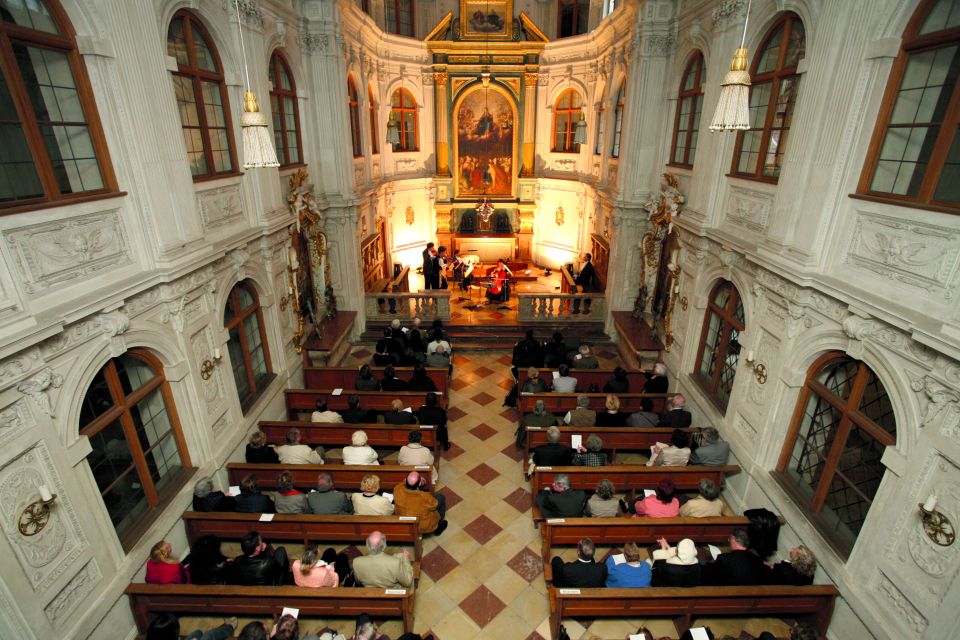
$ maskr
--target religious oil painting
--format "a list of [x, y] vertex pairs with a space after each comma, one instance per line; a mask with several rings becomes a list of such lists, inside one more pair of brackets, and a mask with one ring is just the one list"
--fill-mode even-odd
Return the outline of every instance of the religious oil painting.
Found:
[[461, 0], [460, 22], [461, 26], [461, 38], [470, 40], [493, 39], [508, 39], [512, 37], [512, 1], [505, 1]]
[[491, 87], [472, 90], [460, 103], [456, 114], [457, 136], [457, 193], [458, 197], [473, 196], [512, 197], [514, 188], [515, 110], [509, 98], [498, 90]]

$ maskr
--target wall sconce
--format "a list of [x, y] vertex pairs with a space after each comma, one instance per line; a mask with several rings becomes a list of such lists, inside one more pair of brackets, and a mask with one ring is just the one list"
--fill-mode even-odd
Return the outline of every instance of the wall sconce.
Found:
[[287, 307], [289, 303], [290, 298], [288, 296], [284, 295], [280, 300], [279, 304], [281, 312], [285, 312]]
[[746, 356], [746, 364], [753, 372], [758, 383], [762, 385], [767, 381], [768, 374], [764, 364], [760, 363], [755, 363], [755, 358], [754, 353], [751, 349]]
[[680, 305], [685, 312], [688, 308], [688, 300], [686, 296], [682, 296], [680, 300]]
[[394, 112], [392, 110], [387, 124], [387, 133], [386, 140], [389, 145], [398, 145], [400, 142], [400, 136], [397, 122], [394, 116]]
[[23, 536], [33, 536], [38, 534], [45, 528], [49, 521], [51, 507], [56, 500], [58, 496], [50, 492], [49, 488], [45, 485], [41, 485], [38, 489], [40, 499], [33, 502], [26, 506], [19, 516], [18, 523], [18, 529]]
[[200, 372], [203, 380], [209, 380], [212, 376], [215, 366], [222, 360], [222, 355], [219, 348], [215, 348], [212, 359], [207, 359], [202, 362]]
[[952, 523], [947, 516], [940, 511], [936, 509], [937, 499], [935, 495], [931, 494], [924, 503], [918, 505], [921, 515], [921, 519], [924, 531], [929, 538], [936, 544], [940, 546], [951, 546], [955, 539], [955, 530]]

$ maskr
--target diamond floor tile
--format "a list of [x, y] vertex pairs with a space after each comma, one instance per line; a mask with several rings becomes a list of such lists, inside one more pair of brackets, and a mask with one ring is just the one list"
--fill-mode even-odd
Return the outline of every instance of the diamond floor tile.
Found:
[[437, 492], [446, 497], [446, 508], [448, 512], [459, 503], [463, 501], [461, 497], [449, 487], [444, 487]]
[[543, 575], [543, 561], [541, 557], [525, 546], [506, 564], [529, 583]]
[[486, 587], [482, 585], [460, 603], [460, 608], [473, 620], [481, 627], [484, 627], [498, 615], [506, 606], [503, 602], [498, 599], [495, 594]]
[[421, 564], [421, 572], [427, 574], [435, 583], [458, 567], [460, 563], [442, 548], [439, 547], [424, 555]]
[[481, 464], [475, 467], [466, 474], [480, 485], [485, 485], [500, 475], [496, 470], [482, 462]]
[[497, 431], [486, 423], [482, 423], [471, 429], [469, 432], [481, 440], [486, 440], [497, 433]]
[[498, 399], [485, 392], [481, 392], [471, 398], [474, 402], [482, 406], [488, 405]]
[[530, 492], [521, 487], [520, 487], [502, 500], [522, 513], [532, 508], [532, 496]]
[[497, 535], [503, 529], [487, 517], [482, 515], [464, 527], [463, 530], [469, 534], [478, 542], [482, 545], [487, 543], [491, 539]]
[[448, 418], [448, 422], [455, 422], [460, 420], [467, 415], [465, 411], [454, 405], [451, 405], [447, 411]]

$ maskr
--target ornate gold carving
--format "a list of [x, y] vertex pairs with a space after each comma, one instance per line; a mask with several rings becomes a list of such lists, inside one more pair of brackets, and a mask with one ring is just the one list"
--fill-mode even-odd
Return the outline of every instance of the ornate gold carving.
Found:
[[524, 60], [524, 56], [510, 56], [505, 55], [501, 56], [493, 56], [493, 63], [506, 64], [523, 64]]
[[448, 57], [448, 62], [453, 63], [473, 63], [475, 64], [480, 62], [480, 55], [452, 55]]
[[535, 215], [533, 210], [521, 208], [519, 212], [520, 224], [520, 233], [533, 233], [533, 228]]
[[437, 233], [449, 233], [452, 214], [451, 209], [436, 209], [435, 212], [437, 224]]
[[464, 78], [453, 78], [453, 90], [455, 94], [465, 85], [472, 81], [472, 79]]
[[412, 206], [408, 206], [405, 212], [405, 222], [409, 225], [413, 225], [415, 221], [415, 212]]
[[536, 87], [538, 82], [538, 78], [539, 74], [535, 72], [524, 73], [524, 85], [529, 88], [530, 87]]
[[435, 72], [434, 77], [435, 85], [439, 87], [441, 86], [445, 86], [447, 82], [448, 78], [448, 74], [445, 72]]
[[565, 216], [564, 211], [562, 206], [557, 208], [555, 215], [556, 224], [561, 227], [564, 223]]

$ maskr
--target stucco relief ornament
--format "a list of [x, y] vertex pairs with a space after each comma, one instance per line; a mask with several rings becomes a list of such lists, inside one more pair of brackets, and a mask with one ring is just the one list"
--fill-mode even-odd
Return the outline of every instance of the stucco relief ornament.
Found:
[[303, 226], [323, 225], [323, 216], [313, 191], [307, 187], [308, 172], [301, 167], [297, 172], [290, 176], [289, 181], [290, 193], [287, 199], [290, 210], [295, 216], [298, 234]]
[[[674, 174], [664, 173], [659, 197], [648, 200], [642, 206], [647, 212], [653, 228], [642, 236], [640, 243], [641, 267], [639, 289], [634, 308], [633, 317], [640, 318], [646, 310], [650, 292], [660, 259], [660, 247], [667, 236], [673, 233], [673, 220], [678, 217], [686, 198], [680, 193], [679, 180]], [[672, 266], [679, 277], [679, 264]]]
[[405, 221], [407, 225], [413, 225], [415, 221], [415, 211], [412, 206], [408, 206], [405, 211]]
[[17, 387], [18, 391], [30, 397], [38, 406], [42, 410], [51, 418], [55, 415], [51, 400], [48, 394], [48, 390], [52, 388], [60, 388], [63, 380], [61, 375], [53, 372], [51, 368], [45, 368], [30, 378], [20, 383]]
[[565, 217], [565, 215], [562, 205], [556, 209], [556, 224], [559, 226], [563, 226]]

